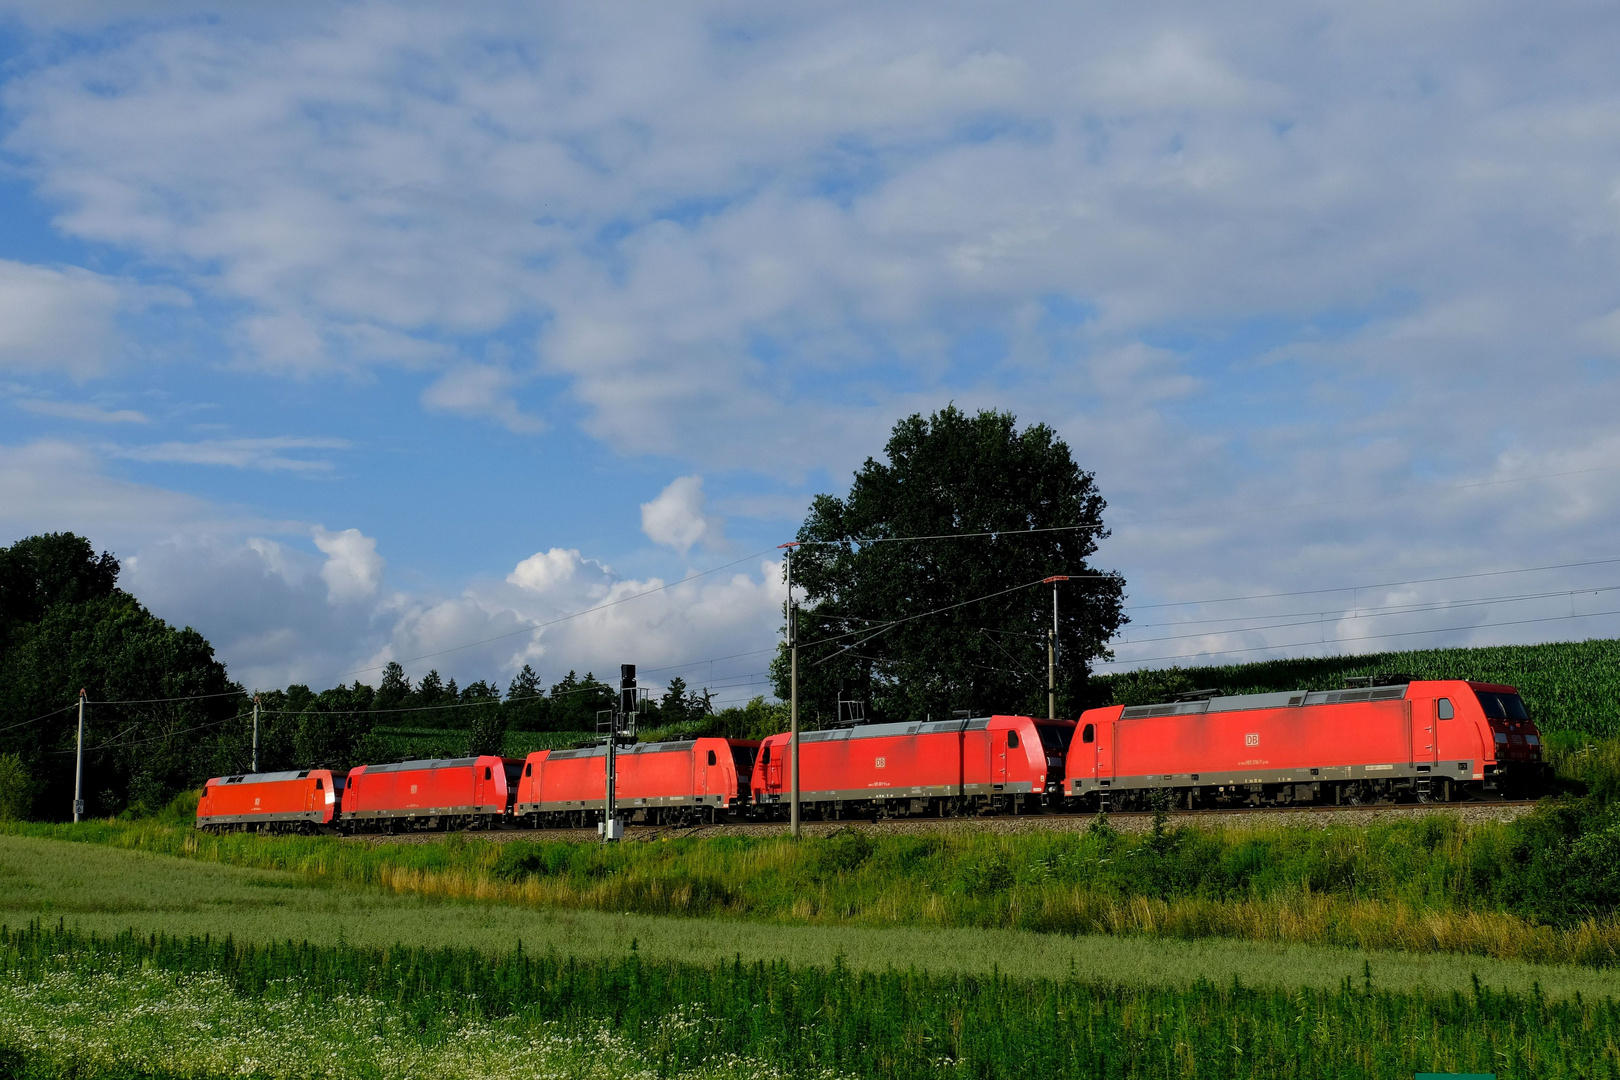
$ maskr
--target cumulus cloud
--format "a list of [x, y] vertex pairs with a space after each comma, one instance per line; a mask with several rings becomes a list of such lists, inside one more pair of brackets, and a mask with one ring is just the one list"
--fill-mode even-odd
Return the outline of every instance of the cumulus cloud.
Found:
[[702, 476], [692, 475], [676, 478], [652, 501], [640, 505], [643, 533], [656, 543], [666, 545], [685, 555], [693, 545], [702, 541], [714, 547], [722, 539], [723, 521], [705, 514], [706, 502]]
[[377, 539], [364, 536], [358, 529], [352, 528], [332, 533], [321, 526], [313, 530], [313, 542], [327, 558], [319, 573], [328, 590], [328, 599], [335, 604], [352, 603], [368, 599], [377, 593], [386, 561], [377, 553]]
[[[647, 536], [684, 554], [713, 538], [696, 473], [788, 476], [792, 499], [877, 450], [895, 417], [953, 400], [1051, 422], [1098, 477], [1118, 526], [1103, 559], [1127, 571], [1137, 604], [1380, 580], [1451, 565], [1506, 567], [1606, 550], [1616, 496], [1600, 473], [1490, 489], [1505, 454], [1537, 476], [1608, 451], [1620, 402], [1615, 265], [1620, 23], [1551, 7], [1529, 29], [1511, 4], [1344, 8], [1326, 24], [1284, 4], [1019, 8], [833, 4], [809, 20], [733, 8], [481, 8], [359, 2], [283, 19], [236, 9], [208, 19], [149, 20], [44, 51], [5, 85], [6, 151], [56, 209], [59, 230], [210, 299], [237, 361], [289, 376], [409, 377], [419, 407], [532, 432], [539, 423], [517, 403], [542, 376], [570, 418], [617, 453], [663, 455], [692, 482], [648, 503]], [[117, 283], [82, 271], [4, 264], [0, 367], [88, 375], [116, 350]], [[216, 441], [133, 448], [130, 459], [316, 472], [333, 448]], [[618, 582], [564, 546], [498, 585], [527, 602]], [[79, 462], [110, 507], [171, 503], [173, 492], [140, 495]], [[1280, 644], [1280, 630], [1247, 630], [1196, 644]], [[1315, 601], [1323, 649], [1342, 615]], [[450, 589], [445, 602], [470, 619], [485, 605]], [[38, 4], [28, 22], [49, 34], [53, 5]], [[73, 502], [19, 478], [31, 500]], [[93, 520], [100, 511], [87, 499], [63, 511]]]
[[585, 562], [577, 549], [552, 548], [544, 552], [539, 552], [520, 562], [506, 578], [507, 582], [536, 593], [548, 593], [573, 581]]

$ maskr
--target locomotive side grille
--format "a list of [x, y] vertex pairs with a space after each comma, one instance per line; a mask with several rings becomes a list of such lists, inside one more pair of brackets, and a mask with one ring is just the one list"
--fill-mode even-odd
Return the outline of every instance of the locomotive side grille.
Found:
[[399, 762], [380, 765], [366, 765], [366, 774], [373, 774], [446, 768], [469, 767], [476, 763], [477, 758], [469, 757], [456, 759], [429, 759]]
[[1191, 701], [1126, 707], [1120, 716], [1123, 720], [1292, 707], [1390, 701], [1404, 699], [1408, 686], [1402, 684], [1365, 689], [1301, 692], [1281, 692], [1214, 697], [1203, 701]]

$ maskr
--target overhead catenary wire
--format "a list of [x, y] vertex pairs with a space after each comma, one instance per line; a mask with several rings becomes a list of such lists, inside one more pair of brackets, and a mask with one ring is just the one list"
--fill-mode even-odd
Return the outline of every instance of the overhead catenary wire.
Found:
[[1409, 579], [1368, 584], [1325, 587], [1321, 588], [1252, 594], [1241, 596], [1175, 601], [1127, 606], [1122, 610], [1135, 611], [1184, 606], [1198, 606], [1212, 604], [1366, 590], [1390, 587], [1501, 576], [1620, 563], [1620, 556], [1599, 559], [1521, 568]]
[[1456, 632], [1488, 628], [1620, 615], [1620, 609], [1606, 611], [1569, 614], [1563, 615], [1396, 632], [1264, 645], [1223, 650], [1210, 650], [1185, 654], [1117, 660], [1100, 660], [1096, 663], [1111, 665], [1139, 664], [1237, 654], [1322, 644], [1332, 645], [1354, 642], [1413, 636], [1432, 633]]
[[146, 699], [100, 700], [87, 700], [85, 704], [102, 706], [113, 705], [152, 704], [183, 702], [248, 695], [253, 692], [244, 689], [195, 695], [175, 697]]
[[58, 709], [42, 714], [29, 720], [16, 723], [0, 729], [0, 733], [6, 732], [30, 725], [67, 711], [77, 708], [79, 701], [75, 701]]
[[[1224, 620], [1200, 620], [1196, 622], [1220, 622], [1259, 618], [1283, 618], [1291, 621], [1201, 631], [1194, 633], [1116, 641], [1115, 645], [1137, 645], [1155, 642], [1192, 639], [1211, 636], [1247, 633], [1263, 630], [1314, 624], [1328, 615], [1340, 617], [1350, 615], [1358, 619], [1371, 619], [1456, 610], [1466, 608], [1541, 599], [1572, 597], [1584, 594], [1597, 594], [1620, 590], [1620, 586], [1610, 586], [1444, 602], [1376, 608], [1343, 609], [1335, 611], [1300, 612], [1287, 615], [1234, 617]], [[1190, 625], [1173, 623], [1161, 625]]]

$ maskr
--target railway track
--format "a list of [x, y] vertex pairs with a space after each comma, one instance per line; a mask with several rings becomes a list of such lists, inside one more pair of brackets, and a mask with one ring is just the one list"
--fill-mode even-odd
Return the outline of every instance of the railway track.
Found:
[[[1239, 808], [1168, 811], [1168, 817], [1175, 823], [1205, 826], [1326, 828], [1334, 825], [1365, 826], [1380, 820], [1436, 814], [1457, 816], [1468, 822], [1510, 821], [1529, 812], [1536, 804], [1533, 800], [1448, 803]], [[857, 820], [803, 822], [803, 833], [819, 836], [850, 828], [890, 835], [972, 832], [1012, 834], [1045, 831], [1085, 832], [1096, 819], [1092, 814], [1053, 813], [1029, 815], [963, 818], [902, 818], [873, 822]], [[738, 822], [719, 825], [690, 827], [631, 825], [625, 828], [625, 841], [633, 842], [720, 836], [783, 836], [790, 830], [786, 822]], [[525, 840], [597, 842], [597, 833], [588, 829], [510, 829], [469, 835], [498, 842]], [[1120, 833], [1148, 832], [1154, 816], [1151, 811], [1110, 812], [1107, 819]], [[393, 834], [360, 834], [350, 839], [375, 843], [432, 843], [444, 837], [443, 832]]]

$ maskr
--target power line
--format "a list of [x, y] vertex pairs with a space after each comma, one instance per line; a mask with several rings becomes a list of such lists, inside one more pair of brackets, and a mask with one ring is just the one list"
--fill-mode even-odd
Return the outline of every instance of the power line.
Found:
[[[1598, 617], [1620, 614], [1620, 609], [1616, 610], [1484, 623], [1468, 625], [1330, 639], [1258, 646], [1237, 649], [1217, 650], [1176, 655], [1118, 660], [1099, 660], [1099, 664], [1138, 664], [1236, 654], [1321, 644], [1335, 645], [1352, 642], [1499, 627]], [[1310, 659], [1306, 658], [1283, 657], [1277, 659]]]
[[151, 699], [137, 699], [94, 701], [87, 701], [86, 705], [125, 705], [182, 702], [245, 695], [251, 693], [243, 688], [238, 690], [179, 697]]
[[0, 733], [6, 732], [30, 725], [72, 709], [76, 708], [78, 703], [76, 701], [58, 709], [36, 717], [30, 720], [14, 724], [4, 728], [0, 728]]
[[1502, 576], [1551, 570], [1620, 563], [1620, 556], [1601, 559], [1505, 570], [1411, 579], [1369, 584], [1255, 594], [1242, 596], [1133, 605], [1122, 610], [1137, 611], [1182, 606], [1193, 606], [1251, 600], [1288, 597], [1391, 587], [1406, 585]]
[[[1008, 588], [904, 618], [893, 620], [861, 640], [816, 662], [817, 666], [867, 642], [895, 627], [916, 620], [1003, 596], [1044, 583], [1046, 579], [1041, 578]], [[871, 627], [816, 640], [805, 644], [809, 646], [829, 643], [867, 632]]]
[[[240, 717], [234, 716], [188, 728], [173, 731], [131, 742], [121, 743], [110, 741], [94, 747], [87, 747], [85, 752], [90, 753], [108, 749], [121, 749], [163, 741], [182, 735], [220, 726]], [[74, 749], [50, 752], [57, 755], [75, 753]]]
[[[1242, 515], [1317, 508], [1387, 500], [1389, 495], [1375, 495], [1358, 498], [1326, 500], [1224, 510], [1216, 513], [1188, 514], [1082, 525], [1045, 527], [1033, 529], [990, 530], [971, 533], [953, 533], [896, 537], [848, 538], [836, 540], [806, 540], [796, 542], [803, 546], [817, 546], [864, 545], [895, 542], [914, 542], [992, 537], [1012, 537], [1064, 531], [1099, 531], [1122, 527], [1182, 521], [1193, 521]], [[1619, 465], [1539, 474], [1530, 476], [1455, 484], [1433, 485], [1441, 490], [1466, 490], [1587, 474], [1620, 469]]]
[[[1118, 641], [1118, 645], [1132, 645], [1226, 634], [1245, 633], [1269, 629], [1306, 625], [1330, 615], [1341, 617], [1354, 612], [1356, 618], [1380, 618], [1532, 600], [1574, 596], [1578, 594], [1596, 594], [1620, 590], [1620, 585], [1603, 587], [1433, 603], [1382, 608], [1343, 609], [1337, 611], [1303, 612], [1271, 617], [1289, 619], [1293, 621], [1203, 631], [1191, 634], [1172, 635]], [[1200, 620], [1204, 622], [1224, 622], [1247, 618], [1262, 618], [1267, 616], [1239, 616], [1221, 620]]]

